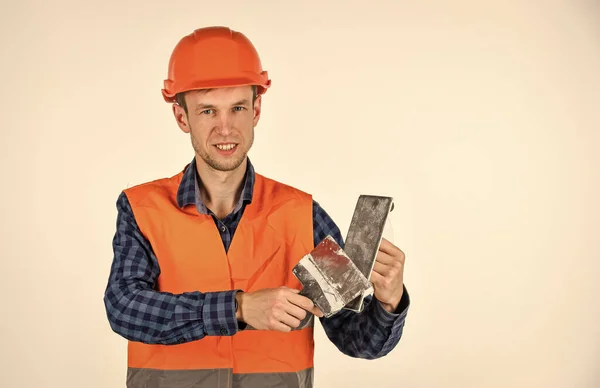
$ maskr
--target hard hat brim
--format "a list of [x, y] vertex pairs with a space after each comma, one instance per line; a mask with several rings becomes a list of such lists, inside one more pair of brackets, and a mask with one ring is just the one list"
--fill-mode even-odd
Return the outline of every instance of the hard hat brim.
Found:
[[176, 91], [170, 91], [165, 88], [161, 89], [163, 97], [166, 102], [175, 102], [175, 95], [182, 92], [197, 90], [221, 88], [257, 85], [257, 95], [264, 94], [271, 85], [271, 81], [265, 71], [263, 76], [257, 77], [252, 75], [244, 77], [244, 76], [226, 79], [214, 80], [197, 81], [182, 87]]

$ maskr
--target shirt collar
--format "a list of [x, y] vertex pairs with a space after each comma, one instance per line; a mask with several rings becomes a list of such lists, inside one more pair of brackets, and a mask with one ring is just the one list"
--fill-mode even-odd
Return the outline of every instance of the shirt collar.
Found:
[[[200, 193], [200, 185], [202, 184], [198, 176], [195, 160], [195, 157], [185, 170], [177, 192], [177, 203], [182, 208], [188, 205], [196, 205], [200, 214], [208, 214], [208, 210], [202, 200]], [[255, 178], [255, 174], [254, 167], [247, 156], [247, 165], [242, 192], [239, 200], [235, 207], [234, 212], [239, 211], [243, 204], [252, 202], [253, 193]]]

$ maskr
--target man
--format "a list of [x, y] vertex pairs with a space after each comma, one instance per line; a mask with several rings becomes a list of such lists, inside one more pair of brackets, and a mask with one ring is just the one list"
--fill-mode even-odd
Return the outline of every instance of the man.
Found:
[[171, 104], [178, 127], [190, 136], [195, 155], [191, 163], [176, 175], [125, 189], [118, 198], [117, 230], [113, 241], [114, 257], [104, 299], [109, 322], [113, 330], [128, 340], [127, 387], [313, 387], [313, 325], [299, 326], [302, 319], [311, 314], [318, 316], [327, 336], [341, 352], [352, 357], [375, 359], [388, 354], [400, 340], [410, 299], [403, 284], [404, 253], [385, 239], [382, 243], [371, 278], [375, 295], [367, 297], [364, 311], [360, 313], [344, 310], [326, 319], [310, 300], [299, 294], [300, 284], [290, 271], [298, 261], [329, 234], [343, 247], [341, 232], [328, 215], [309, 194], [256, 173], [247, 155], [253, 143], [255, 128], [260, 118], [262, 97], [271, 83], [251, 42], [242, 34], [224, 27], [208, 27], [196, 30], [177, 44], [170, 59], [169, 74], [162, 91], [164, 99]]

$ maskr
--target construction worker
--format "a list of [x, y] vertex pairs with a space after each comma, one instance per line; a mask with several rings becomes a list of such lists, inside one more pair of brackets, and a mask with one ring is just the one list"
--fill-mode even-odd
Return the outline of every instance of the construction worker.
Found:
[[366, 298], [364, 310], [358, 313], [345, 309], [326, 319], [311, 300], [299, 294], [301, 286], [291, 271], [298, 261], [329, 234], [343, 247], [340, 230], [329, 216], [309, 194], [256, 173], [247, 155], [253, 143], [255, 128], [260, 119], [262, 98], [271, 83], [254, 46], [243, 34], [224, 27], [199, 28], [181, 39], [173, 51], [161, 95], [172, 107], [177, 126], [190, 137], [195, 154], [191, 162], [176, 174], [122, 190], [117, 201], [117, 228], [113, 239], [114, 255], [104, 299], [108, 320], [113, 330], [128, 341], [127, 387], [290, 387], [313, 387], [314, 325], [300, 326], [300, 321], [312, 313], [318, 317], [328, 337], [342, 353], [356, 358], [375, 359], [387, 355], [400, 341], [410, 300], [403, 282], [404, 253], [384, 238], [371, 277], [375, 294]]

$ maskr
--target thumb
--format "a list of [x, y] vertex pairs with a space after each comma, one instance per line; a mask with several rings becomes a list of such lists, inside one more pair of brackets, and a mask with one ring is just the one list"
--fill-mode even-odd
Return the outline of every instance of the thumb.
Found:
[[313, 314], [319, 317], [323, 317], [324, 315], [322, 311], [315, 305], [312, 309], [311, 308]]

